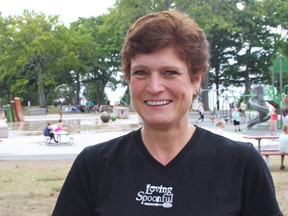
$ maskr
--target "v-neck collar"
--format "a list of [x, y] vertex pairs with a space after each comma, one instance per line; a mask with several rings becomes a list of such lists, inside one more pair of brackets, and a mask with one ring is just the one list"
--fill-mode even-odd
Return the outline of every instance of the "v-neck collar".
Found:
[[190, 139], [187, 143], [182, 149], [167, 165], [163, 165], [152, 156], [145, 146], [142, 139], [141, 134], [141, 128], [136, 131], [136, 138], [137, 136], [136, 145], [138, 146], [139, 152], [144, 158], [143, 159], [145, 160], [157, 169], [163, 173], [167, 173], [168, 172], [178, 165], [180, 161], [184, 158], [188, 151], [190, 151], [198, 142], [198, 138], [200, 134], [200, 130], [197, 126], [193, 134]]

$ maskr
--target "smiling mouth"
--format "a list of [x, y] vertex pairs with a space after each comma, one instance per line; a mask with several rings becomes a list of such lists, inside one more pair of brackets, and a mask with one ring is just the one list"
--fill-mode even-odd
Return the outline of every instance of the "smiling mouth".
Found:
[[145, 103], [146, 104], [150, 106], [160, 106], [169, 104], [173, 101], [169, 100], [164, 100], [162, 101], [144, 101]]

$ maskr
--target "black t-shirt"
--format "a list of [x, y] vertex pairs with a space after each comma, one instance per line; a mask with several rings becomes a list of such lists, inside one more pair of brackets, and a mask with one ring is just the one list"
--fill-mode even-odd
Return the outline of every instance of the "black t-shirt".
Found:
[[157, 216], [226, 216], [230, 215], [257, 216], [282, 216], [275, 197], [274, 185], [268, 168], [261, 156], [251, 144], [232, 141], [224, 137], [214, 134], [196, 126], [196, 131], [188, 143], [176, 157], [168, 164], [164, 166], [154, 159], [149, 153], [142, 142], [140, 130], [134, 131], [121, 137], [103, 143], [88, 147], [79, 154], [74, 163], [63, 186], [52, 216]]

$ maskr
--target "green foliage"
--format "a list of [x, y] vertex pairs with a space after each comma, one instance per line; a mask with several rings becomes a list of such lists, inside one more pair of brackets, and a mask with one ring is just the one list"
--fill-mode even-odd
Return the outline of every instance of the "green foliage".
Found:
[[[23, 97], [23, 102], [32, 101], [34, 105], [46, 106], [53, 103], [56, 98], [55, 87], [64, 84], [69, 86], [70, 92], [66, 95], [68, 103], [80, 103], [80, 93], [84, 88], [84, 95], [98, 103], [105, 104], [107, 100], [104, 90], [107, 86], [114, 91], [119, 85], [128, 86], [119, 76], [121, 61], [121, 47], [128, 28], [135, 20], [147, 13], [170, 9], [178, 9], [193, 17], [204, 30], [210, 43], [211, 55], [211, 66], [209, 70], [209, 75], [202, 86], [206, 89], [215, 83], [217, 87], [230, 85], [246, 87], [246, 92], [250, 92], [250, 85], [254, 83], [271, 83], [271, 66], [278, 53], [288, 54], [287, 30], [288, 22], [287, 18], [288, 2], [283, 0], [264, 0], [260, 1], [250, 0], [241, 1], [235, 0], [178, 0], [174, 1], [168, 0], [142, 0], [138, 1], [126, 0], [117, 0], [115, 6], [109, 10], [109, 13], [98, 17], [80, 18], [71, 24], [69, 28], [65, 27], [58, 16], [46, 16], [45, 14], [26, 11], [20, 16], [10, 17], [3, 17], [0, 13], [0, 95], [1, 101], [9, 101], [15, 96]], [[130, 104], [130, 97], [128, 87], [120, 103]], [[284, 76], [284, 83], [288, 81]]]
[[113, 30], [116, 29], [108, 22], [109, 20], [107, 16], [100, 16], [95, 18], [93, 17], [87, 19], [83, 18], [72, 24], [74, 31], [82, 34], [87, 36], [90, 41], [84, 56], [79, 59], [84, 63], [84, 62], [89, 65], [89, 68], [81, 74], [82, 76], [81, 80], [86, 87], [88, 91], [92, 89], [94, 90], [94, 96], [90, 94], [89, 98], [93, 98], [100, 104], [104, 104], [104, 89], [108, 84], [113, 90], [119, 81], [114, 78], [118, 72], [119, 62], [119, 48], [117, 40], [117, 31]]
[[62, 54], [60, 43], [57, 39], [58, 29], [61, 24], [58, 23], [58, 17], [47, 17], [42, 13], [37, 14], [33, 12], [24, 11], [23, 16], [10, 17], [7, 21], [5, 36], [11, 40], [6, 42], [7, 46], [2, 50], [7, 56], [4, 62], [6, 65], [4, 76], [9, 78], [9, 83], [6, 82], [8, 92], [12, 95], [16, 95], [21, 96], [29, 91], [38, 92], [38, 102], [42, 108], [47, 106], [47, 95], [53, 85], [60, 81], [59, 77], [63, 77], [63, 73], [58, 73], [56, 65], [57, 61]]

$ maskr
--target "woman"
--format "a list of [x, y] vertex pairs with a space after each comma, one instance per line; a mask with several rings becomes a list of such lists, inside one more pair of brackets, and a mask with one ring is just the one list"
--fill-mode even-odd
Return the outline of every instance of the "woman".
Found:
[[133, 105], [143, 121], [143, 127], [118, 138], [87, 148], [79, 154], [72, 167], [64, 184], [52, 215], [86, 215], [119, 215], [144, 216], [151, 215], [180, 216], [193, 215], [268, 215], [281, 215], [275, 196], [272, 178], [266, 164], [259, 154], [251, 144], [236, 142], [210, 132], [189, 123], [189, 111], [193, 101], [196, 96], [209, 63], [209, 52], [208, 44], [203, 31], [191, 18], [175, 10], [170, 10], [147, 15], [141, 18], [129, 29], [122, 51], [122, 65], [125, 77], [129, 84]]
[[[280, 134], [279, 139], [279, 151], [283, 153], [288, 153], [288, 125], [286, 124], [284, 124], [283, 127], [283, 132], [284, 133]], [[283, 154], [281, 157], [281, 164], [280, 169], [285, 169], [284, 163], [284, 159], [285, 157]]]

